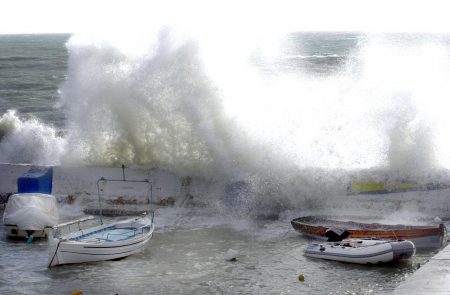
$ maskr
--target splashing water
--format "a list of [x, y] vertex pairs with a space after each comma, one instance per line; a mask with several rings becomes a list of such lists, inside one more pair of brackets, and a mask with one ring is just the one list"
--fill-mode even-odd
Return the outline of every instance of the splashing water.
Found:
[[[51, 123], [10, 111], [0, 116], [0, 161], [41, 164], [130, 165], [158, 166], [184, 176], [189, 175], [188, 193], [195, 197], [179, 207], [160, 208], [156, 217], [159, 231], [150, 252], [113, 263], [126, 263], [115, 268], [105, 264], [109, 272], [99, 272], [97, 263], [92, 273], [87, 265], [54, 280], [54, 272], [42, 275], [43, 247], [35, 244], [36, 264], [17, 260], [14, 242], [3, 244], [11, 278], [28, 269], [27, 280], [13, 284], [3, 284], [5, 290], [33, 290], [43, 278], [52, 283], [51, 290], [85, 287], [87, 291], [102, 288], [117, 292], [117, 284], [98, 285], [99, 281], [114, 279], [109, 270], [119, 269], [118, 278], [124, 277], [123, 268], [136, 280], [124, 287], [133, 290], [162, 289], [188, 292], [227, 290], [255, 291], [255, 286], [273, 293], [283, 288], [298, 291], [299, 285], [293, 279], [301, 266], [309, 269], [304, 290], [328, 290], [364, 292], [394, 288], [406, 273], [413, 272], [418, 262], [424, 263], [429, 256], [416, 256], [410, 266], [395, 267], [395, 274], [377, 267], [372, 274], [337, 265], [324, 274], [323, 267], [302, 259], [301, 251], [308, 241], [300, 240], [289, 225], [291, 219], [300, 215], [318, 214], [356, 216], [376, 222], [418, 224], [430, 219], [430, 212], [448, 211], [448, 190], [419, 191], [384, 195], [347, 195], [347, 186], [354, 176], [377, 181], [397, 181], [411, 176], [440, 179], [439, 168], [450, 168], [450, 122], [446, 113], [449, 71], [448, 41], [434, 37], [297, 34], [267, 39], [243, 34], [224, 35], [192, 34], [184, 35], [166, 28], [160, 32], [140, 39], [114, 40], [73, 36], [67, 44], [69, 54], [67, 80], [60, 87], [60, 106], [66, 113], [67, 123], [63, 133], [58, 133]], [[71, 204], [61, 204], [61, 215], [74, 220], [90, 202], [87, 191]], [[237, 259], [240, 266], [231, 272], [227, 261]], [[276, 222], [266, 218], [255, 228], [259, 216], [277, 216]], [[365, 288], [350, 287], [346, 282], [366, 282]], [[230, 188], [233, 198], [227, 199], [223, 188]], [[198, 270], [192, 277], [192, 267], [183, 268], [187, 261]], [[88, 274], [79, 281], [72, 280], [80, 273]], [[338, 267], [341, 276], [330, 282]], [[169, 185], [179, 186], [177, 175]], [[149, 272], [157, 281], [149, 283]], [[213, 181], [199, 181], [195, 176]], [[95, 277], [107, 273], [107, 277]]]
[[41, 123], [36, 119], [22, 121], [17, 115], [15, 111], [9, 111], [0, 118], [0, 162], [19, 163], [34, 163], [40, 165], [54, 165], [59, 163], [59, 159], [64, 153], [66, 148], [66, 144], [65, 140], [57, 135], [55, 129]]
[[[1, 143], [4, 161], [50, 163], [79, 163], [101, 165], [129, 164], [158, 166], [178, 173], [208, 177], [212, 175], [227, 175], [231, 179], [257, 174], [270, 179], [273, 175], [306, 174], [322, 169], [330, 171], [375, 168], [408, 171], [450, 167], [449, 157], [450, 137], [447, 133], [450, 123], [446, 115], [446, 97], [450, 90], [447, 81], [450, 75], [448, 40], [441, 36], [401, 35], [383, 35], [369, 36], [345, 34], [341, 36], [313, 34], [301, 36], [277, 34], [266, 40], [253, 32], [211, 34], [203, 32], [187, 33], [165, 28], [157, 33], [120, 43], [116, 40], [86, 39], [81, 36], [73, 36], [67, 44], [69, 55], [67, 79], [61, 87], [61, 104], [65, 110], [67, 119], [66, 134], [63, 138], [56, 136], [52, 128], [36, 120], [21, 121], [12, 112], [2, 116]], [[344, 51], [341, 47], [344, 41], [349, 43]]]

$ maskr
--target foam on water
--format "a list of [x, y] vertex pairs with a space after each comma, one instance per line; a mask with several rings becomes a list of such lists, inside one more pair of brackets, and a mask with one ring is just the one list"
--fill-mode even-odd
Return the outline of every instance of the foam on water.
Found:
[[42, 123], [36, 119], [26, 120], [21, 120], [18, 116], [15, 111], [9, 111], [0, 117], [0, 161], [12, 163], [31, 163], [43, 165], [54, 165], [59, 163], [60, 157], [64, 154], [66, 147], [66, 143], [65, 139], [58, 136], [55, 129]]

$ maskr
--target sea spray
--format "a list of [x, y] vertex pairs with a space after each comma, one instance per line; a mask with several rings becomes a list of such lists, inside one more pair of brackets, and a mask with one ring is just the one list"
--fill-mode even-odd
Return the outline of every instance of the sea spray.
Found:
[[70, 55], [68, 81], [62, 86], [62, 99], [67, 110], [69, 122], [69, 132], [68, 143], [76, 148], [67, 155], [69, 159], [77, 160], [82, 159], [86, 163], [108, 165], [123, 163], [157, 166], [174, 171], [193, 174], [202, 170], [210, 171], [217, 166], [227, 165], [228, 160], [224, 151], [219, 151], [227, 148], [231, 135], [223, 129], [228, 123], [221, 112], [221, 102], [213, 86], [202, 71], [202, 65], [198, 59], [197, 46], [194, 42], [188, 42], [179, 46], [172, 44], [170, 37], [163, 32], [160, 36], [154, 52], [147, 55], [132, 57], [126, 55], [107, 43], [102, 43], [100, 47], [95, 44], [80, 46], [74, 40], [67, 43]]
[[[358, 36], [360, 41], [349, 50], [341, 43], [338, 51], [340, 70], [318, 75], [299, 68], [296, 73], [286, 72], [279, 62], [285, 63], [283, 52], [274, 50], [277, 39], [273, 38], [271, 42], [262, 42], [251, 32], [224, 34], [213, 37], [195, 31], [186, 36], [175, 30], [164, 28], [160, 32], [148, 34], [149, 43], [138, 51], [129, 50], [133, 44], [146, 43], [141, 40], [127, 40], [126, 44], [100, 39], [87, 40], [75, 35], [67, 44], [69, 55], [69, 70], [66, 81], [61, 88], [61, 103], [66, 111], [69, 148], [62, 162], [104, 165], [114, 165], [124, 163], [162, 167], [178, 173], [198, 175], [251, 175], [263, 173], [268, 169], [281, 169], [288, 164], [301, 169], [362, 169], [391, 166], [395, 169], [402, 169], [402, 163], [416, 163], [420, 158], [419, 168], [432, 168], [442, 161], [442, 147], [434, 146], [435, 140], [445, 144], [447, 136], [436, 136], [433, 123], [443, 129], [447, 124], [440, 113], [438, 123], [433, 116], [438, 110], [423, 104], [427, 88], [445, 87], [443, 78], [433, 79], [428, 78], [432, 70], [438, 70], [439, 76], [448, 76], [448, 70], [429, 58], [432, 53], [444, 64], [448, 60], [440, 43], [427, 40], [411, 43], [375, 36]], [[323, 69], [328, 67], [322, 62], [335, 58], [335, 54], [327, 49], [325, 40], [314, 48], [321, 36], [300, 39], [289, 38], [283, 43], [295, 42], [300, 55], [317, 59], [320, 55]], [[418, 63], [420, 70], [414, 71]]]
[[[67, 80], [61, 86], [61, 105], [66, 112], [67, 124], [64, 138], [53, 137], [64, 146], [64, 153], [53, 152], [50, 160], [43, 153], [30, 157], [30, 152], [16, 153], [14, 149], [5, 150], [4, 160], [111, 166], [120, 164], [159, 167], [181, 175], [206, 179], [225, 187], [227, 183], [246, 182], [252, 195], [245, 199], [246, 208], [274, 206], [278, 208], [306, 206], [319, 208], [331, 197], [345, 194], [350, 181], [357, 179], [394, 182], [399, 179], [420, 179], [424, 183], [439, 174], [435, 168], [448, 167], [449, 125], [445, 110], [445, 97], [450, 91], [445, 81], [449, 74], [448, 49], [443, 41], [430, 38], [413, 38], [341, 34], [338, 39], [332, 34], [291, 34], [283, 41], [299, 52], [277, 52], [276, 37], [269, 42], [252, 42], [257, 39], [249, 31], [204, 35], [194, 32], [180, 37], [179, 31], [166, 28], [157, 33], [149, 33], [147, 41], [127, 39], [118, 43], [100, 37], [89, 41], [75, 35], [67, 44], [69, 55]], [[12, 141], [4, 134], [0, 146]], [[143, 46], [133, 47], [134, 41]]]
[[[153, 40], [147, 51], [132, 54], [119, 45], [107, 41], [82, 43], [75, 37], [68, 42], [69, 58], [69, 75], [62, 88], [62, 100], [67, 110], [70, 152], [64, 160], [101, 165], [129, 164], [155, 166], [181, 174], [217, 181], [223, 186], [242, 181], [250, 188], [236, 200], [224, 200], [240, 209], [233, 211], [245, 215], [257, 208], [261, 211], [279, 211], [283, 208], [305, 206], [321, 209], [331, 196], [346, 194], [349, 183], [364, 169], [368, 180], [395, 181], [412, 175], [426, 183], [423, 172], [436, 167], [433, 145], [433, 134], [428, 133], [430, 115], [420, 106], [424, 92], [430, 83], [420, 71], [413, 75], [410, 63], [415, 61], [429, 74], [427, 61], [437, 44], [411, 44], [406, 58], [402, 56], [403, 46], [376, 36], [364, 36], [343, 59], [330, 72], [284, 71], [285, 61], [281, 53], [261, 54], [261, 43], [235, 42], [246, 39], [239, 33], [206, 38], [200, 34], [179, 39], [177, 31], [165, 28]], [[310, 59], [324, 67], [327, 61], [337, 59], [331, 52], [309, 52]], [[446, 57], [440, 53], [439, 58], [445, 62]], [[426, 82], [423, 86], [417, 83], [420, 79]], [[447, 76], [444, 68], [439, 72]]]
[[361, 84], [372, 90], [374, 96], [378, 102], [378, 109], [375, 113], [379, 118], [380, 126], [384, 126], [384, 132], [388, 137], [386, 152], [387, 165], [393, 170], [408, 171], [413, 173], [437, 168], [448, 167], [448, 157], [441, 151], [448, 145], [449, 135], [441, 129], [450, 127], [450, 122], [447, 117], [445, 107], [450, 88], [445, 80], [450, 74], [449, 61], [449, 45], [442, 36], [429, 35], [425, 36], [405, 35], [377, 35], [371, 37], [359, 53], [359, 59], [361, 63], [359, 74]]

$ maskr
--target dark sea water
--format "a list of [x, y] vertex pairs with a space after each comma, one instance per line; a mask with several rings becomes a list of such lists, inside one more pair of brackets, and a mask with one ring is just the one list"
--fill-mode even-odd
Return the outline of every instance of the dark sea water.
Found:
[[[410, 274], [428, 260], [432, 252], [418, 253], [412, 260], [377, 266], [356, 265], [303, 257], [303, 250], [311, 241], [300, 236], [291, 230], [288, 222], [274, 221], [249, 224], [244, 220], [236, 220], [227, 225], [207, 225], [216, 222], [211, 216], [205, 216], [204, 212], [196, 217], [189, 215], [195, 212], [191, 212], [184, 216], [179, 224], [158, 229], [143, 253], [134, 255], [122, 260], [59, 266], [50, 269], [46, 267], [48, 257], [46, 241], [35, 240], [32, 246], [22, 241], [13, 241], [6, 238], [1, 227], [0, 245], [2, 262], [0, 280], [0, 290], [2, 294], [70, 294], [78, 289], [88, 294], [346, 294], [388, 294]], [[304, 274], [305, 281], [298, 281], [299, 274]], [[159, 215], [169, 215], [172, 213], [161, 211]], [[230, 258], [237, 258], [236, 262], [229, 262]], [[163, 218], [155, 221], [161, 225]]]
[[0, 113], [4, 113], [8, 110], [13, 109], [17, 110], [20, 114], [26, 118], [36, 117], [44, 122], [60, 128], [65, 126], [65, 119], [63, 110], [55, 108], [59, 97], [58, 90], [59, 86], [65, 79], [67, 72], [67, 51], [64, 44], [70, 36], [68, 35], [0, 35]]

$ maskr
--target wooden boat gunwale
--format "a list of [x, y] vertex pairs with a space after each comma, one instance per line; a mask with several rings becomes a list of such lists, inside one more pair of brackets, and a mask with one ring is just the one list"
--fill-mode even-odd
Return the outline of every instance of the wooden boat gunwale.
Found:
[[[49, 258], [48, 267], [64, 264], [91, 262], [103, 260], [108, 260], [125, 257], [141, 250], [153, 235], [154, 226], [153, 221], [153, 216], [149, 216], [145, 213], [140, 216], [126, 219], [109, 224], [105, 224], [87, 229], [73, 232], [55, 239], [51, 234], [49, 237]], [[123, 239], [113, 240], [102, 239], [101, 235], [106, 234], [111, 231], [115, 231], [117, 229], [123, 229], [133, 231], [134, 235], [129, 235]], [[132, 224], [141, 223], [141, 226], [132, 228]], [[69, 255], [77, 255], [76, 261]], [[127, 225], [127, 227], [119, 227], [122, 225]], [[89, 218], [85, 218], [84, 221], [89, 220]]]
[[305, 235], [316, 238], [327, 239], [325, 234], [328, 229], [335, 227], [344, 229], [350, 232], [349, 238], [373, 238], [393, 240], [403, 239], [408, 240], [431, 237], [442, 237], [442, 245], [447, 239], [447, 232], [444, 224], [435, 225], [402, 225], [404, 224], [391, 225], [376, 223], [368, 223], [348, 221], [341, 221], [329, 219], [319, 216], [304, 216], [292, 220], [291, 223], [295, 230]]

